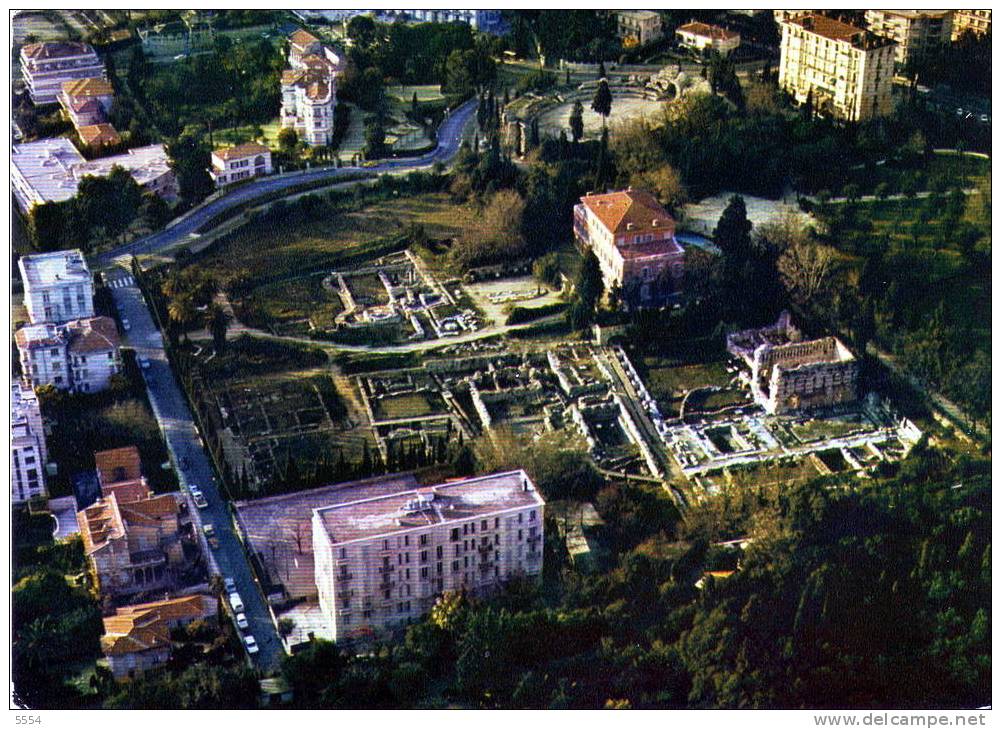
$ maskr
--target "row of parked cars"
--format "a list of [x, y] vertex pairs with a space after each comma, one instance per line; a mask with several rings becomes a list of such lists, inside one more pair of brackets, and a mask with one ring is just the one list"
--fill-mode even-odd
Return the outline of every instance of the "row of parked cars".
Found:
[[[229, 603], [234, 615], [236, 624], [241, 631], [249, 631], [249, 623], [245, 614], [242, 599], [236, 589], [235, 581], [231, 578], [225, 578], [224, 583], [228, 596]], [[258, 652], [259, 648], [253, 635], [247, 633], [243, 635], [243, 641], [248, 653], [252, 655]]]

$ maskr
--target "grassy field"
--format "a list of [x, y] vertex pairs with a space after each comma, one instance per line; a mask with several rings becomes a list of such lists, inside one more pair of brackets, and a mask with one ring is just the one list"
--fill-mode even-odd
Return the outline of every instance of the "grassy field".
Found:
[[946, 152], [933, 154], [927, 159], [912, 163], [889, 162], [871, 169], [859, 169], [852, 182], [858, 186], [863, 194], [873, 194], [879, 184], [886, 183], [893, 192], [898, 192], [902, 181], [908, 176], [916, 176], [917, 190], [930, 190], [939, 187], [947, 189], [958, 184], [965, 188], [974, 187], [990, 178], [991, 160], [967, 154], [962, 155]]
[[270, 341], [247, 336], [243, 336], [228, 343], [225, 353], [200, 363], [200, 369], [208, 381], [243, 377], [272, 375], [276, 373], [301, 370], [325, 366], [327, 359], [326, 354], [320, 349], [284, 342]]
[[254, 277], [266, 275], [275, 279], [319, 271], [325, 268], [333, 269], [350, 257], [363, 255], [384, 245], [392, 238], [401, 235], [411, 223], [422, 224], [431, 237], [451, 237], [457, 235], [465, 224], [474, 218], [475, 212], [471, 208], [454, 204], [444, 193], [431, 193], [401, 198], [372, 204], [351, 212], [338, 213], [319, 219], [262, 223], [244, 226], [218, 243], [211, 253], [194, 265], [209, 270], [222, 283], [242, 273]]
[[278, 150], [278, 134], [281, 129], [279, 118], [259, 127], [263, 132], [263, 137], [255, 137], [254, 132], [258, 125], [248, 125], [216, 130], [213, 134], [213, 140], [217, 147], [239, 144], [253, 140], [261, 142], [273, 150]]
[[418, 417], [447, 412], [443, 399], [438, 393], [421, 392], [419, 393], [408, 393], [376, 399], [372, 401], [373, 415], [379, 420], [386, 420]]
[[316, 329], [333, 328], [337, 315], [344, 311], [343, 303], [337, 293], [324, 287], [322, 273], [258, 287], [246, 300], [246, 305], [254, 311], [255, 318], [265, 321], [280, 334], [306, 333], [310, 330], [304, 319], [308, 319]]

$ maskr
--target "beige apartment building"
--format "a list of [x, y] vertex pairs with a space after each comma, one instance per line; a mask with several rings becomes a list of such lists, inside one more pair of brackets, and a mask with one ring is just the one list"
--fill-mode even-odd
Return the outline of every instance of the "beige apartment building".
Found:
[[895, 61], [902, 66], [912, 60], [918, 60], [950, 43], [952, 35], [953, 10], [867, 10], [865, 17], [867, 28], [874, 33], [892, 39], [896, 44]]
[[544, 501], [527, 474], [519, 470], [457, 481], [430, 487], [419, 487], [313, 510], [312, 533], [316, 582], [320, 606], [336, 641], [365, 639], [427, 613], [441, 594], [454, 591], [485, 595], [512, 577], [540, 575], [542, 569]]
[[617, 30], [618, 37], [623, 40], [626, 45], [635, 45], [642, 46], [661, 39], [663, 35], [662, 19], [659, 13], [648, 10], [627, 10], [616, 12]]
[[889, 114], [892, 110], [892, 82], [896, 44], [891, 39], [819, 14], [806, 14], [789, 18], [781, 23], [782, 33], [779, 83], [800, 105], [810, 100], [819, 113], [847, 121], [861, 121]]
[[987, 35], [991, 33], [991, 19], [992, 13], [991, 9], [969, 10], [962, 10], [956, 9], [953, 14], [952, 31], [952, 41], [956, 40], [968, 30], [976, 35]]

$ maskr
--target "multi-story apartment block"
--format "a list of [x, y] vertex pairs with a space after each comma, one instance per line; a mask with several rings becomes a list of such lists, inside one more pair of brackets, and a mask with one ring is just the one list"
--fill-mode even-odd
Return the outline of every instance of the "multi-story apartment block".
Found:
[[627, 306], [661, 305], [667, 297], [680, 291], [684, 270], [684, 251], [675, 238], [675, 221], [650, 193], [629, 188], [623, 191], [585, 195], [574, 209], [574, 234], [580, 246], [593, 250], [600, 264], [606, 292], [617, 286]]
[[74, 319], [94, 316], [93, 294], [94, 286], [92, 276], [81, 250], [75, 249], [20, 257], [18, 262], [24, 293], [24, 304], [27, 309], [30, 322], [34, 324], [45, 323], [59, 324]]
[[84, 319], [77, 319], [64, 324], [41, 323], [24, 326], [14, 333], [24, 380], [33, 387], [51, 384], [58, 389], [74, 392], [97, 392], [108, 388], [112, 376], [121, 370], [118, 332], [114, 321], [107, 317], [93, 317]]
[[211, 158], [212, 165], [210, 173], [217, 187], [222, 187], [236, 181], [262, 175], [272, 174], [271, 150], [266, 146], [255, 142], [249, 142], [240, 145], [213, 151]]
[[896, 44], [890, 39], [825, 16], [814, 13], [790, 17], [781, 23], [782, 33], [779, 85], [793, 96], [798, 103], [810, 101], [818, 112], [846, 121], [861, 121], [888, 114], [892, 111], [892, 82]]
[[313, 510], [312, 535], [319, 603], [336, 641], [364, 638], [426, 614], [440, 595], [453, 590], [485, 595], [513, 576], [538, 576], [542, 570], [544, 501], [524, 471], [515, 471], [398, 492]]
[[115, 165], [126, 169], [141, 187], [168, 200], [175, 199], [179, 190], [164, 145], [158, 144], [130, 149], [125, 153], [89, 161], [84, 158], [67, 138], [57, 137], [14, 146], [11, 155], [11, 179], [14, 196], [22, 210], [28, 214], [34, 206], [50, 202], [62, 202], [73, 198], [77, 193], [79, 182], [84, 176], [107, 176]]
[[857, 383], [859, 365], [853, 354], [835, 336], [812, 340], [804, 340], [799, 329], [793, 325], [788, 312], [783, 312], [776, 325], [736, 332], [727, 336], [727, 349], [730, 354], [743, 360], [749, 369], [749, 382], [754, 400], [771, 414], [853, 403], [857, 400]]
[[58, 100], [70, 122], [77, 128], [98, 124], [106, 121], [114, 99], [114, 91], [110, 82], [103, 78], [86, 78], [68, 81], [63, 83]]
[[44, 466], [47, 460], [47, 449], [41, 414], [36, 394], [32, 388], [18, 381], [13, 381], [11, 386], [11, 490], [13, 503], [25, 502], [33, 498], [46, 495]]
[[741, 38], [739, 34], [721, 27], [694, 21], [678, 27], [675, 32], [680, 46], [702, 53], [715, 52], [725, 56], [740, 46]]
[[965, 33], [969, 32], [979, 36], [991, 34], [991, 17], [992, 13], [991, 9], [968, 10], [958, 10], [954, 11], [952, 26], [952, 41], [956, 40]]
[[405, 15], [419, 22], [450, 23], [464, 23], [479, 31], [488, 32], [493, 32], [502, 24], [501, 13], [497, 10], [460, 10], [438, 9], [423, 10], [417, 9], [397, 10], [396, 15]]
[[65, 82], [77, 79], [106, 77], [105, 67], [91, 45], [79, 42], [58, 41], [28, 44], [21, 48], [20, 59], [22, 74], [34, 104], [39, 105], [55, 103]]
[[952, 37], [953, 10], [877, 10], [866, 10], [865, 19], [868, 29], [874, 33], [892, 39], [896, 44], [895, 61], [902, 66], [913, 60], [918, 61], [933, 52], [949, 44]]
[[617, 35], [627, 45], [642, 46], [660, 40], [663, 36], [662, 18], [659, 13], [648, 10], [625, 10], [614, 13], [617, 24]]
[[322, 44], [320, 40], [307, 31], [299, 29], [290, 38], [289, 63], [291, 67], [283, 72], [281, 84], [282, 94], [281, 127], [295, 129], [301, 139], [311, 146], [327, 145], [331, 140], [333, 131], [334, 108], [336, 104], [336, 74], [340, 71], [341, 61], [338, 55]]
[[77, 520], [84, 546], [84, 551], [96, 579], [102, 596], [118, 597], [146, 590], [169, 588], [173, 580], [173, 568], [184, 560], [178, 525], [178, 502], [172, 494], [153, 496], [125, 503], [119, 502], [116, 494], [112, 493], [77, 513]]

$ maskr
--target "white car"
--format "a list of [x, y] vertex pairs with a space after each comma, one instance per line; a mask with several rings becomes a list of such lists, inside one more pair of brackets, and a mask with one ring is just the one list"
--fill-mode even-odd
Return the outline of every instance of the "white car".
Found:
[[244, 642], [247, 652], [252, 655], [259, 652], [259, 648], [254, 637], [252, 635], [244, 636]]
[[192, 492], [192, 497], [194, 502], [199, 509], [204, 509], [208, 507], [208, 503], [204, 495], [199, 491], [197, 492]]
[[130, 322], [126, 319], [122, 318], [121, 323], [123, 330], [127, 332], [130, 331], [131, 327]]
[[150, 362], [148, 358], [144, 357], [140, 357], [138, 360], [140, 367], [144, 370], [148, 370], [150, 366]]
[[234, 592], [229, 595], [229, 599], [230, 605], [234, 613], [244, 612], [244, 606], [241, 598], [238, 592]]
[[224, 578], [224, 584], [227, 594], [231, 594], [236, 592], [236, 587], [235, 582], [232, 578]]
[[241, 612], [242, 613], [237, 613], [235, 617], [236, 623], [240, 629], [244, 629], [244, 630], [249, 628], [249, 623], [247, 619], [245, 614]]

